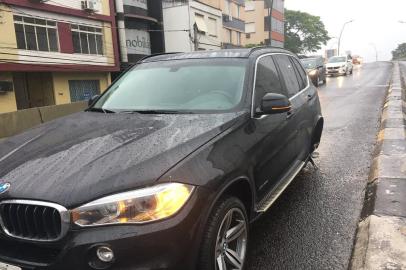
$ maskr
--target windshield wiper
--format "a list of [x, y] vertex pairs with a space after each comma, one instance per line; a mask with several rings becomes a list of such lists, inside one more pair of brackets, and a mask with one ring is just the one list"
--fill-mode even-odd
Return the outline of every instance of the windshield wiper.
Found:
[[100, 112], [107, 114], [108, 113], [115, 113], [117, 112], [107, 109], [92, 107], [87, 109], [84, 111]]
[[120, 113], [125, 113], [132, 114], [130, 113], [148, 114], [192, 114], [193, 112], [188, 111], [170, 110], [128, 110], [126, 111], [120, 111]]

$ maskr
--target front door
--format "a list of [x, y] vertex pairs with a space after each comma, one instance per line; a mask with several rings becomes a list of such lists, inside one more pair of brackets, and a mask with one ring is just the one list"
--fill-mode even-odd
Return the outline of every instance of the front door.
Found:
[[[254, 171], [254, 175], [257, 191], [257, 195], [259, 200], [263, 198], [278, 182], [291, 163], [294, 156], [293, 151], [296, 149], [294, 144], [296, 133], [296, 129], [293, 122], [290, 119], [289, 113], [282, 113], [280, 114], [265, 115], [253, 119], [255, 127], [255, 132], [251, 135], [256, 136], [257, 145], [255, 147], [256, 156]], [[282, 94], [288, 96], [288, 93], [282, 83], [272, 56], [264, 56], [258, 62], [255, 87], [254, 92], [254, 110], [259, 107], [263, 96], [267, 93], [273, 93]]]

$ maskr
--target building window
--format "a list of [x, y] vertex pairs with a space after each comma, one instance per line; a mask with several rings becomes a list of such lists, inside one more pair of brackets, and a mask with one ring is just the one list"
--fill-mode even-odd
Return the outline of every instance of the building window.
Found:
[[240, 46], [241, 44], [241, 33], [239, 32], [237, 32], [237, 45]]
[[273, 17], [272, 18], [272, 31], [277, 32], [283, 34], [284, 32], [284, 23], [281, 21]]
[[207, 26], [205, 22], [204, 16], [200, 14], [196, 13], [195, 16], [195, 23], [198, 31], [202, 33], [207, 33], [208, 31]]
[[278, 11], [282, 13], [284, 12], [284, 4], [283, 0], [274, 0], [273, 8]]
[[103, 55], [103, 39], [102, 28], [77, 25], [72, 24], [71, 26], [73, 42], [74, 52], [84, 54]]
[[229, 0], [224, 0], [225, 2], [225, 13], [226, 15], [230, 15], [231, 17], [232, 13], [231, 6], [231, 1]]
[[239, 20], [240, 16], [240, 5], [237, 5], [237, 17]]
[[245, 11], [254, 11], [255, 9], [255, 3], [252, 1], [248, 1], [246, 2], [245, 3]]
[[55, 52], [59, 51], [58, 36], [57, 26], [55, 21], [32, 18], [33, 17], [14, 16], [14, 23], [16, 35], [17, 43], [17, 48], [26, 50], [43, 51], [50, 51]]
[[229, 29], [225, 29], [226, 31], [227, 42], [231, 44], [232, 42], [232, 31]]
[[251, 23], [246, 23], [245, 28], [245, 32], [248, 33], [255, 33], [256, 31], [256, 26], [255, 22], [249, 22]]
[[208, 23], [208, 27], [209, 35], [212, 36], [217, 37], [217, 20], [215, 18], [211, 18], [209, 17]]
[[74, 102], [88, 100], [95, 95], [99, 95], [100, 93], [100, 81], [98, 80], [69, 80], [68, 83], [69, 83], [69, 87], [71, 102]]

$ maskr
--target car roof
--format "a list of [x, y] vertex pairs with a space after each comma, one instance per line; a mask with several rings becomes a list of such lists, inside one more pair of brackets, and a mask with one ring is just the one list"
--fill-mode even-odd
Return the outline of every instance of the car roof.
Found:
[[268, 53], [284, 53], [294, 55], [294, 54], [286, 50], [278, 48], [270, 47], [254, 47], [256, 48], [238, 49], [229, 49], [209, 51], [199, 51], [184, 53], [168, 53], [152, 55], [146, 57], [140, 60], [139, 63], [143, 63], [161, 61], [177, 60], [190, 59], [199, 59], [222, 58], [248, 58], [253, 55], [260, 55]]

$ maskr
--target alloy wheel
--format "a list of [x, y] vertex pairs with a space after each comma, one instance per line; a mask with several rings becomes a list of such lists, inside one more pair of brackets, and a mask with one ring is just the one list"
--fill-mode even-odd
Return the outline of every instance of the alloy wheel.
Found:
[[242, 211], [238, 208], [232, 208], [227, 212], [222, 221], [217, 236], [215, 251], [215, 260], [216, 270], [241, 269], [243, 268], [246, 254], [247, 244], [247, 237], [248, 233], [247, 228], [247, 221]]

